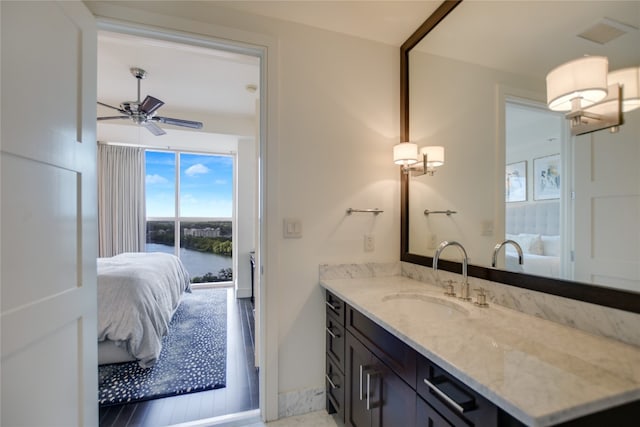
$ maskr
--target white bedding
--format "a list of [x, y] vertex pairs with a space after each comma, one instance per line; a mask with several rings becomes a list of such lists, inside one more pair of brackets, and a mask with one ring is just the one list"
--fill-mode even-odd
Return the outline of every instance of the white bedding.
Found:
[[161, 338], [167, 333], [169, 322], [179, 303], [183, 292], [190, 292], [190, 281], [188, 273], [179, 259], [173, 255], [164, 253], [125, 253], [109, 258], [101, 258], [97, 259], [98, 275], [98, 341], [111, 340], [119, 347], [123, 348], [136, 359], [141, 367], [149, 367], [154, 364], [161, 350]]
[[537, 255], [529, 253], [523, 253], [523, 265], [518, 265], [518, 257], [516, 252], [507, 250], [505, 262], [507, 270], [512, 271], [521, 272], [534, 275], [549, 277], [560, 277], [560, 258], [556, 256]]

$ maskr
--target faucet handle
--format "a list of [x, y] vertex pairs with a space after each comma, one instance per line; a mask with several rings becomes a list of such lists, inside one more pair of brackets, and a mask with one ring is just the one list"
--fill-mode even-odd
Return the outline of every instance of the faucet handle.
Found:
[[449, 279], [444, 282], [448, 284], [446, 285], [445, 286], [445, 290], [444, 295], [448, 296], [452, 296], [455, 297], [456, 295], [455, 290], [454, 292], [453, 280]]
[[477, 299], [475, 303], [477, 306], [485, 308], [489, 306], [489, 305], [486, 301], [487, 294], [485, 289], [481, 287], [481, 288], [474, 289], [478, 292], [477, 297]]

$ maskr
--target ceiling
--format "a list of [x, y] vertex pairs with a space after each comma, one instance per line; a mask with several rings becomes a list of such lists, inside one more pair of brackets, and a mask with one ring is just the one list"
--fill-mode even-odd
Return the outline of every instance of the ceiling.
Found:
[[[204, 115], [212, 115], [250, 117], [254, 117], [257, 91], [246, 90], [249, 84], [256, 88], [259, 82], [259, 59], [255, 57], [217, 50], [183, 45], [169, 42], [101, 31], [98, 38], [98, 101], [117, 107], [122, 101], [137, 100], [137, 80], [130, 72], [130, 67], [138, 67], [147, 71], [147, 77], [141, 81], [141, 99], [150, 94], [166, 103], [158, 110], [158, 114], [164, 116], [169, 112], [184, 115], [176, 118], [190, 119], [190, 115], [198, 119]], [[118, 115], [115, 111], [99, 107], [99, 115]]]
[[[137, 83], [130, 71], [131, 66], [147, 70], [147, 77], [141, 83], [141, 99], [150, 94], [166, 103], [156, 114], [163, 116], [204, 121], [206, 130], [206, 117], [211, 115], [253, 118], [255, 114], [255, 100], [259, 93], [247, 90], [248, 85], [259, 87], [259, 62], [257, 58], [218, 50], [188, 46], [146, 38], [102, 31], [98, 39], [98, 101], [117, 107], [123, 102], [137, 99]], [[183, 13], [198, 13], [209, 4], [247, 13], [293, 22], [388, 44], [399, 46], [438, 5], [440, 1], [357, 1], [217, 1], [196, 3], [184, 2], [175, 3]], [[168, 5], [167, 3], [131, 2], [126, 6], [147, 9]], [[98, 116], [115, 116], [118, 112], [98, 106]], [[129, 120], [112, 120], [101, 124], [129, 124]], [[172, 126], [161, 125], [167, 130]]]
[[[572, 55], [597, 54], [609, 48], [578, 38], [577, 34], [604, 17], [640, 28], [640, 1], [537, 1], [515, 0], [506, 1], [464, 0], [421, 45], [420, 49], [434, 54], [453, 57], [484, 65], [526, 74], [547, 72], [552, 67], [566, 61], [564, 47], [571, 47]], [[141, 97], [150, 94], [164, 101], [165, 105], [158, 111], [159, 115], [195, 120], [213, 114], [223, 116], [254, 117], [256, 93], [247, 92], [247, 85], [259, 85], [259, 64], [257, 58], [231, 53], [112, 33], [100, 32], [98, 47], [98, 100], [114, 106], [136, 98], [136, 81], [129, 72], [129, 67], [139, 67], [148, 71], [148, 77], [142, 81]], [[315, 1], [300, 0], [296, 1], [242, 1], [174, 2], [175, 10], [185, 16], [200, 13], [212, 3], [217, 6], [342, 33], [399, 47], [441, 2], [437, 0], [397, 1]], [[640, 32], [636, 31], [613, 42], [620, 44], [619, 55], [609, 59], [617, 67], [638, 63]], [[166, 2], [130, 2], [126, 4], [149, 10], [170, 4]], [[98, 115], [113, 115], [113, 110], [99, 108]], [[564, 17], [561, 24], [556, 17]], [[511, 31], [507, 38], [504, 31]]]
[[[611, 70], [640, 64], [640, 1], [588, 0], [542, 1], [530, 0], [490, 1], [485, 0], [464, 0], [448, 17], [417, 46], [420, 51], [480, 65], [486, 67], [536, 77], [543, 77], [553, 68], [572, 59], [585, 55], [603, 55], [608, 57]], [[608, 43], [600, 44], [577, 36], [605, 19], [612, 25], [625, 29], [626, 33]]]

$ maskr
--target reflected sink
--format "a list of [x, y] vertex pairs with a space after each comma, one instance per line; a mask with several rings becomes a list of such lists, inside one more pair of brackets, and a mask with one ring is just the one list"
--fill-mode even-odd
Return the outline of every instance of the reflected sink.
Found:
[[415, 293], [401, 293], [384, 296], [381, 301], [395, 311], [408, 314], [414, 314], [417, 316], [426, 316], [449, 320], [467, 317], [471, 313], [455, 302], [443, 299]]

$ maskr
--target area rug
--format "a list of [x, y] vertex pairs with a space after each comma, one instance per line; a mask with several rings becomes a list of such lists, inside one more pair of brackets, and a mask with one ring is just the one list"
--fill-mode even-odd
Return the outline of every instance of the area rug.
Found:
[[226, 288], [213, 289], [197, 290], [185, 294], [170, 323], [168, 334], [162, 339], [162, 350], [156, 364], [151, 368], [143, 369], [135, 362], [112, 364], [99, 366], [99, 406], [129, 403], [226, 387], [226, 329], [227, 323]]

